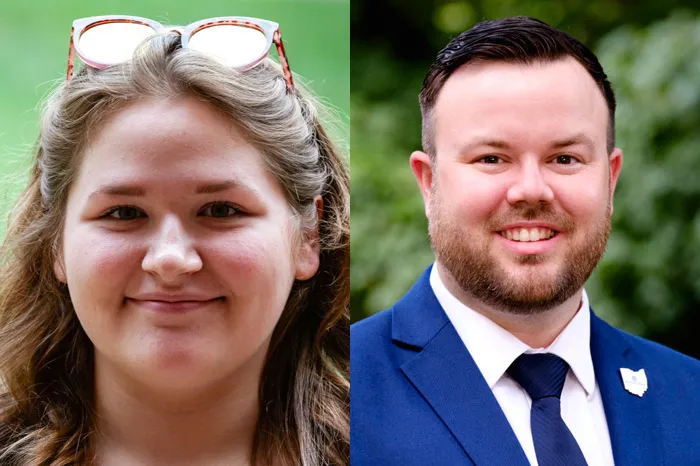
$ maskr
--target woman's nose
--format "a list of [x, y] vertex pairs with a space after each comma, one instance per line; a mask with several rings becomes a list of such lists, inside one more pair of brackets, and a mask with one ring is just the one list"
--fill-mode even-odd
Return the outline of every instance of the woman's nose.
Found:
[[149, 245], [147, 253], [142, 262], [142, 270], [158, 276], [162, 280], [169, 283], [175, 282], [183, 277], [201, 270], [203, 264], [193, 241], [177, 216], [168, 216], [161, 223], [158, 230], [154, 235]]

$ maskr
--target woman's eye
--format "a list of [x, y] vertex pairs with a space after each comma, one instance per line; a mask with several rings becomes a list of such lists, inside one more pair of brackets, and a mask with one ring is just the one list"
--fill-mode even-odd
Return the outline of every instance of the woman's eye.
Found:
[[133, 206], [117, 206], [106, 213], [101, 218], [107, 218], [125, 221], [132, 220], [139, 218], [143, 218], [147, 216], [143, 211]]
[[221, 202], [218, 202], [207, 205], [199, 212], [199, 215], [211, 217], [216, 218], [224, 218], [231, 217], [237, 215], [241, 213], [241, 211], [233, 206], [227, 203]]

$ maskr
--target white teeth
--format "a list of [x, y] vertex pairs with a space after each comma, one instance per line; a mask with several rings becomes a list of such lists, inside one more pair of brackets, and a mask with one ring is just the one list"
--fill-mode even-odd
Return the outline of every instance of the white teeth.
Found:
[[522, 228], [520, 231], [520, 241], [525, 242], [529, 242], [530, 240], [529, 233], [527, 229]]
[[518, 229], [511, 229], [503, 231], [500, 234], [504, 237], [509, 240], [524, 242], [531, 242], [545, 240], [549, 239], [555, 235], [555, 231], [544, 228], [534, 228], [530, 229], [520, 228]]

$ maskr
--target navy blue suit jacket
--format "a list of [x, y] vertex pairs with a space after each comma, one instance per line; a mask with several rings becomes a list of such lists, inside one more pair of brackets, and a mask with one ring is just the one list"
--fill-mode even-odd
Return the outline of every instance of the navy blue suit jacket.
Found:
[[[353, 466], [376, 465], [428, 466], [435, 465], [521, 466], [529, 463], [496, 399], [429, 286], [429, 268], [414, 286], [394, 307], [355, 324], [351, 329], [351, 462]], [[617, 330], [592, 314], [591, 319], [591, 351], [596, 377], [601, 393], [610, 434], [616, 466], [683, 466], [700, 465], [700, 362], [662, 346]], [[648, 380], [648, 391], [641, 397], [626, 392], [622, 382], [620, 368], [645, 369]]]

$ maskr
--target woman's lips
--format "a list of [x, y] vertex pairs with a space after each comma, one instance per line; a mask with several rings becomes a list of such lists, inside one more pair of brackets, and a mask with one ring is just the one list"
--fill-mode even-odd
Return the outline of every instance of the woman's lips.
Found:
[[208, 300], [191, 300], [173, 301], [151, 300], [143, 300], [127, 298], [127, 302], [131, 303], [139, 307], [144, 308], [150, 311], [161, 313], [183, 313], [190, 312], [202, 309], [212, 305], [213, 304], [223, 301], [223, 296]]

